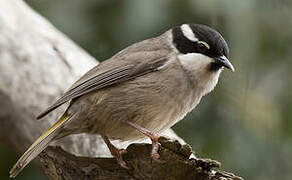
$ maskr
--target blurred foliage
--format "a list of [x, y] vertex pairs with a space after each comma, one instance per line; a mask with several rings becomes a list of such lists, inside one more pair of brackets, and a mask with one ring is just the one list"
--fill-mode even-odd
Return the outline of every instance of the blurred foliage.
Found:
[[[78, 0], [26, 0], [30, 5], [76, 42], [100, 61], [110, 57], [117, 52], [131, 44], [160, 34], [172, 27], [186, 23], [200, 23], [208, 25], [216, 29], [223, 34], [230, 47], [230, 58], [236, 69], [235, 74], [225, 70], [215, 90], [203, 99], [199, 106], [182, 121], [174, 127], [175, 131], [190, 144], [191, 144], [199, 157], [209, 157], [223, 162], [223, 169], [233, 172], [248, 179], [266, 180], [271, 179], [291, 179], [292, 139], [292, 90], [291, 78], [292, 56], [292, 1], [286, 0], [203, 0], [180, 0], [90, 0], [84, 1]], [[6, 149], [1, 147], [0, 179], [6, 179], [9, 168], [18, 157]], [[47, 179], [42, 178], [29, 168], [26, 168], [18, 179]]]

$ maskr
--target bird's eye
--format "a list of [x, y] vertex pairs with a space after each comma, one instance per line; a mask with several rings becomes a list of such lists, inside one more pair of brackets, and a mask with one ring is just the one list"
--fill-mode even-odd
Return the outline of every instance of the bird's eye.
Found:
[[199, 52], [205, 53], [203, 52], [206, 52], [209, 48], [210, 50], [210, 48], [209, 44], [203, 41], [199, 41], [197, 42], [198, 46], [197, 45]]

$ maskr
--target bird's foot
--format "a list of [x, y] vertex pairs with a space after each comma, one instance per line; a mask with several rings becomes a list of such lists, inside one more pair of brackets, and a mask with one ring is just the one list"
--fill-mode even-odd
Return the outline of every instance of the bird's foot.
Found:
[[130, 169], [129, 168], [126, 163], [123, 159], [122, 156], [122, 152], [126, 151], [123, 149], [118, 149], [118, 153], [117, 151], [116, 155], [112, 155], [116, 157], [117, 161], [118, 164], [122, 167], [126, 169]]
[[122, 155], [125, 150], [123, 149], [119, 149], [113, 145], [110, 141], [107, 136], [102, 136], [103, 139], [111, 153], [116, 159], [118, 164], [122, 167], [126, 169], [129, 169], [125, 161], [123, 160]]
[[152, 159], [159, 163], [163, 163], [166, 161], [161, 160], [160, 157], [159, 152], [158, 154], [159, 148], [159, 139], [161, 137], [152, 133], [147, 137], [151, 137], [150, 138], [152, 142], [152, 148], [151, 155]]
[[159, 140], [160, 136], [153, 133], [147, 129], [140, 126], [136, 124], [129, 121], [126, 121], [126, 123], [130, 125], [132, 127], [136, 129], [142, 133], [150, 138], [152, 142], [152, 147], [151, 156], [155, 161], [160, 163], [164, 163], [165, 161], [160, 160], [160, 156], [158, 152], [159, 150]]

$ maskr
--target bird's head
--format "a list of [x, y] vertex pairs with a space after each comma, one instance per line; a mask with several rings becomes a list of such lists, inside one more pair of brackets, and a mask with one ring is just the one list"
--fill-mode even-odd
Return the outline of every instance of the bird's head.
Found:
[[220, 33], [213, 29], [209, 27], [204, 25], [194, 24], [183, 24], [182, 26], [176, 27], [172, 29], [172, 36], [173, 44], [182, 59], [184, 59], [185, 63], [191, 63], [195, 64], [204, 65], [211, 71], [218, 71], [224, 67], [234, 72], [234, 67], [228, 59], [229, 51], [228, 45]]

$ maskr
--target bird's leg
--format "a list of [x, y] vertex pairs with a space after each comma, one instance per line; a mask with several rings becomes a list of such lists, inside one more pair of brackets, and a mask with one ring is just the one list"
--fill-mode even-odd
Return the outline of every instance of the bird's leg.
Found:
[[124, 168], [128, 169], [128, 167], [126, 163], [123, 159], [121, 154], [123, 150], [121, 150], [116, 147], [112, 144], [107, 136], [103, 135], [102, 136], [102, 137], [107, 146], [111, 153], [117, 160], [118, 164], [119, 164]]
[[160, 136], [157, 135], [153, 133], [147, 129], [140, 126], [136, 124], [129, 121], [126, 121], [126, 123], [137, 130], [150, 138], [152, 142], [152, 150], [151, 155], [154, 160], [160, 162], [164, 162], [160, 160], [159, 159], [160, 156], [158, 152], [159, 148], [159, 143], [158, 141]]

